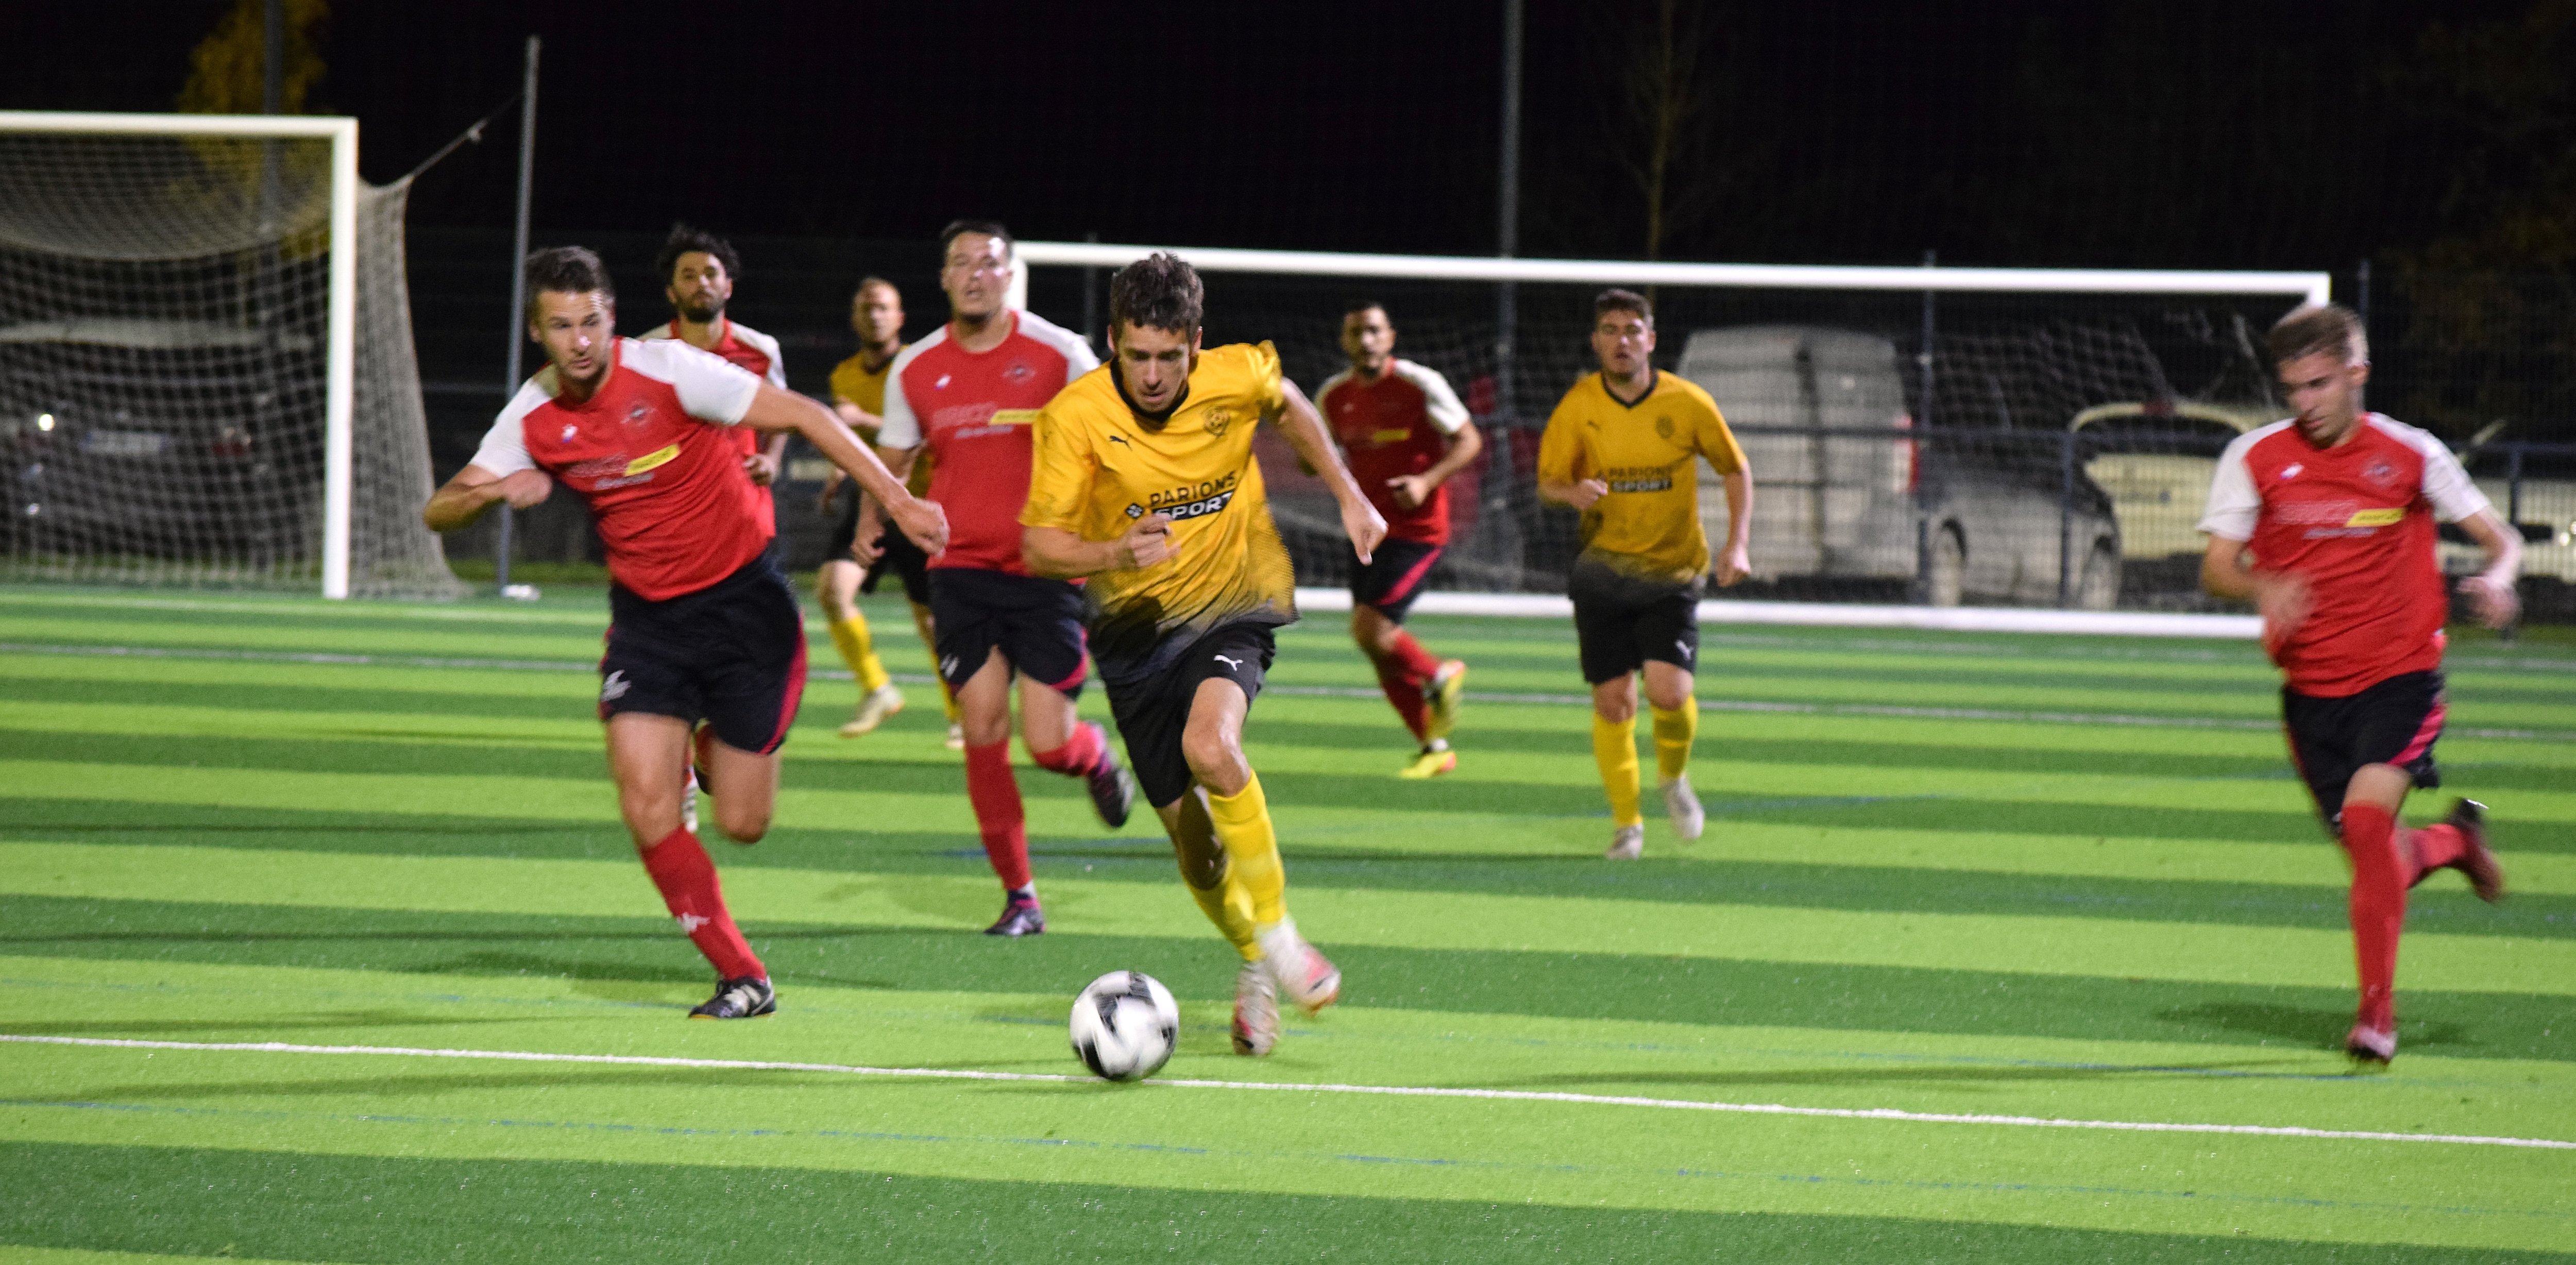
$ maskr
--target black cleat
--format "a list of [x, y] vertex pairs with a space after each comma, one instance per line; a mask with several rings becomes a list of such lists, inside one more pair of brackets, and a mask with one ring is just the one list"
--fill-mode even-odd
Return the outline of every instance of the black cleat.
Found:
[[764, 978], [749, 976], [720, 980], [715, 993], [707, 1002], [694, 1008], [688, 1016], [692, 1019], [743, 1019], [772, 1015], [776, 1009], [775, 993], [770, 981]]
[[2466, 875], [2476, 895], [2488, 903], [2499, 903], [2505, 896], [2504, 880], [2500, 867], [2486, 843], [2484, 824], [2485, 806], [2478, 801], [2463, 798], [2456, 800], [2443, 822], [2456, 828], [2464, 839], [2462, 855], [2450, 865]]
[[1047, 929], [1041, 905], [1034, 898], [1024, 899], [1015, 898], [1008, 901], [1000, 918], [985, 930], [984, 934], [997, 936], [1014, 937], [1041, 934]]
[[1086, 780], [1089, 793], [1098, 816], [1112, 829], [1122, 828], [1129, 818], [1137, 788], [1134, 778], [1120, 761], [1104, 727], [1095, 722], [1088, 722], [1101, 741], [1102, 757], [1100, 765]]

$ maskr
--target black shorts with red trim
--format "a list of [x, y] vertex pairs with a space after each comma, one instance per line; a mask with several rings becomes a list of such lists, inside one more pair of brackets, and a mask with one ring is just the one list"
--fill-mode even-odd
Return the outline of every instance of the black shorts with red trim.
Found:
[[1104, 662], [1103, 674], [1114, 720], [1129, 756], [1129, 764], [1149, 804], [1159, 809], [1178, 801], [1195, 782], [1182, 743], [1200, 684], [1220, 677], [1234, 682], [1243, 692], [1247, 707], [1259, 695], [1275, 655], [1274, 625], [1266, 622], [1235, 621], [1219, 624], [1175, 651], [1170, 638], [1190, 637], [1190, 630], [1179, 629], [1137, 661], [1167, 665], [1161, 671], [1139, 672], [1120, 662]]
[[2432, 789], [2441, 784], [2433, 750], [2444, 724], [2446, 711], [2443, 675], [2435, 670], [2393, 676], [2346, 697], [2318, 697], [2282, 690], [2284, 726], [2291, 755], [2321, 814], [2330, 826], [2338, 822], [2349, 781], [2365, 764], [2388, 764], [2408, 772], [2416, 789]]
[[1082, 590], [1065, 581], [979, 569], [948, 567], [929, 571], [929, 587], [939, 672], [952, 690], [961, 690], [996, 650], [1019, 675], [1052, 687], [1070, 698], [1078, 698], [1088, 673]]
[[800, 704], [808, 667], [801, 612], [785, 574], [766, 553], [708, 587], [661, 601], [649, 601], [620, 586], [611, 586], [612, 620], [600, 666], [602, 681], [598, 706], [601, 719], [628, 712], [675, 717], [694, 726], [703, 720], [726, 745], [762, 755], [783, 744]]
[[1430, 574], [1444, 550], [1444, 545], [1392, 538], [1381, 542], [1365, 565], [1352, 554], [1349, 586], [1355, 604], [1373, 608], [1392, 622], [1401, 624], [1410, 608], [1425, 588]]

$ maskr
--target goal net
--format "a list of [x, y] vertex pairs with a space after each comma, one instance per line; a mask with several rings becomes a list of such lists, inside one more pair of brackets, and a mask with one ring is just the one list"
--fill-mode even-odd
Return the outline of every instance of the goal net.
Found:
[[1, 577], [126, 584], [317, 588], [330, 596], [454, 596], [464, 592], [417, 513], [430, 491], [429, 459], [404, 270], [403, 218], [409, 185], [359, 186], [353, 120], [0, 113], [0, 331]]
[[[2213, 610], [2199, 592], [2197, 522], [2219, 451], [2241, 430], [2277, 416], [2260, 336], [2291, 305], [2325, 295], [2324, 275], [1603, 263], [1180, 249], [1206, 275], [1209, 343], [1270, 339], [1309, 394], [1347, 364], [1337, 342], [1344, 307], [1361, 298], [1383, 302], [1398, 330], [1397, 354], [1443, 372], [1487, 431], [1487, 458], [1452, 484], [1453, 541], [1430, 585], [1455, 592], [1560, 592], [1578, 546], [1578, 515], [1536, 498], [1535, 457], [1546, 416], [1567, 387], [1596, 366], [1587, 342], [1596, 292], [1612, 283], [1650, 293], [1658, 312], [1656, 365], [1707, 388], [1734, 429], [1755, 478], [1751, 582], [1727, 595], [1788, 600], [2158, 610]], [[1349, 561], [1330, 496], [1271, 438], [1262, 465], [1303, 586], [1343, 585]], [[1103, 320], [1107, 273], [1148, 248], [1024, 241], [1029, 306], [1089, 329]], [[1727, 506], [1714, 473], [1703, 468], [1703, 518], [1712, 543], [1724, 539]], [[1507, 282], [1513, 330], [1506, 347], [1501, 318]]]

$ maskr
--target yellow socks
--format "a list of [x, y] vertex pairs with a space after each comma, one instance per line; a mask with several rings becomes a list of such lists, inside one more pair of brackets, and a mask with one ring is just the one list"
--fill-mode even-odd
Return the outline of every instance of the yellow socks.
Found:
[[1686, 699], [1682, 707], [1670, 711], [1651, 707], [1653, 739], [1658, 758], [1659, 776], [1663, 781], [1670, 781], [1686, 773], [1696, 731], [1699, 709], [1695, 696]]
[[1240, 793], [1229, 797], [1208, 793], [1209, 812], [1217, 836], [1228, 855], [1230, 881], [1240, 883], [1248, 895], [1255, 926], [1269, 926], [1284, 918], [1284, 871], [1261, 784], [1255, 774]]
[[1639, 763], [1635, 742], [1635, 718], [1619, 722], [1608, 721], [1595, 713], [1592, 719], [1594, 753], [1616, 828], [1641, 825]]
[[888, 684], [888, 674], [872, 647], [871, 634], [863, 615], [853, 614], [849, 619], [831, 621], [829, 628], [831, 636], [841, 656], [853, 672], [862, 695], [872, 693]]
[[1215, 925], [1246, 961], [1258, 960], [1263, 954], [1257, 942], [1250, 895], [1239, 879], [1236, 867], [1229, 865], [1226, 875], [1217, 888], [1203, 889], [1183, 883], [1211, 923]]

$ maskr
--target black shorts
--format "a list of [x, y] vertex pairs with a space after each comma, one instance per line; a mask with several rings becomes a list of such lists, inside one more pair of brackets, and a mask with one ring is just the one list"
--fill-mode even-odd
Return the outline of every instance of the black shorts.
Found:
[[1368, 563], [1360, 564], [1355, 553], [1351, 557], [1350, 588], [1354, 603], [1375, 609], [1391, 622], [1400, 623], [1426, 585], [1429, 575], [1444, 549], [1443, 545], [1388, 538], [1377, 547]]
[[1275, 653], [1274, 629], [1267, 623], [1234, 622], [1217, 625], [1176, 655], [1153, 654], [1171, 664], [1167, 670], [1132, 678], [1115, 676], [1103, 667], [1112, 714], [1127, 751], [1131, 767], [1149, 803], [1159, 809], [1179, 800], [1195, 782], [1182, 747], [1192, 704], [1202, 681], [1223, 677], [1242, 688], [1247, 705], [1258, 696]]
[[703, 720], [729, 746], [763, 755], [776, 750], [785, 740], [801, 700], [807, 666], [801, 611], [786, 576], [765, 554], [709, 587], [661, 601], [649, 601], [620, 586], [611, 586], [612, 620], [600, 666], [602, 680], [598, 708], [602, 720], [624, 712], [669, 716], [694, 725]]
[[1573, 603], [1581, 671], [1587, 684], [1598, 685], [1639, 670], [1648, 660], [1668, 663], [1695, 672], [1698, 635], [1696, 610], [1701, 586], [1696, 582], [1681, 586], [1642, 582], [1616, 574], [1604, 566], [1578, 561], [1569, 578], [1569, 596]]
[[996, 648], [1019, 675], [1055, 688], [1070, 698], [1077, 698], [1087, 675], [1087, 646], [1081, 590], [1064, 581], [970, 568], [941, 568], [928, 573], [938, 670], [952, 690], [962, 690]]
[[882, 578], [890, 574], [899, 578], [906, 598], [916, 606], [930, 606], [932, 601], [929, 558], [913, 540], [890, 522], [885, 525], [880, 540], [880, 554], [869, 566], [860, 586], [861, 592], [873, 594]]
[[2408, 772], [2419, 790], [2441, 785], [2433, 751], [2445, 721], [2444, 677], [2436, 670], [2391, 677], [2346, 697], [2315, 697], [2284, 688], [2282, 698], [2285, 734], [2294, 763], [2329, 828], [2337, 826], [2349, 782], [2358, 770], [2368, 764], [2388, 764]]

